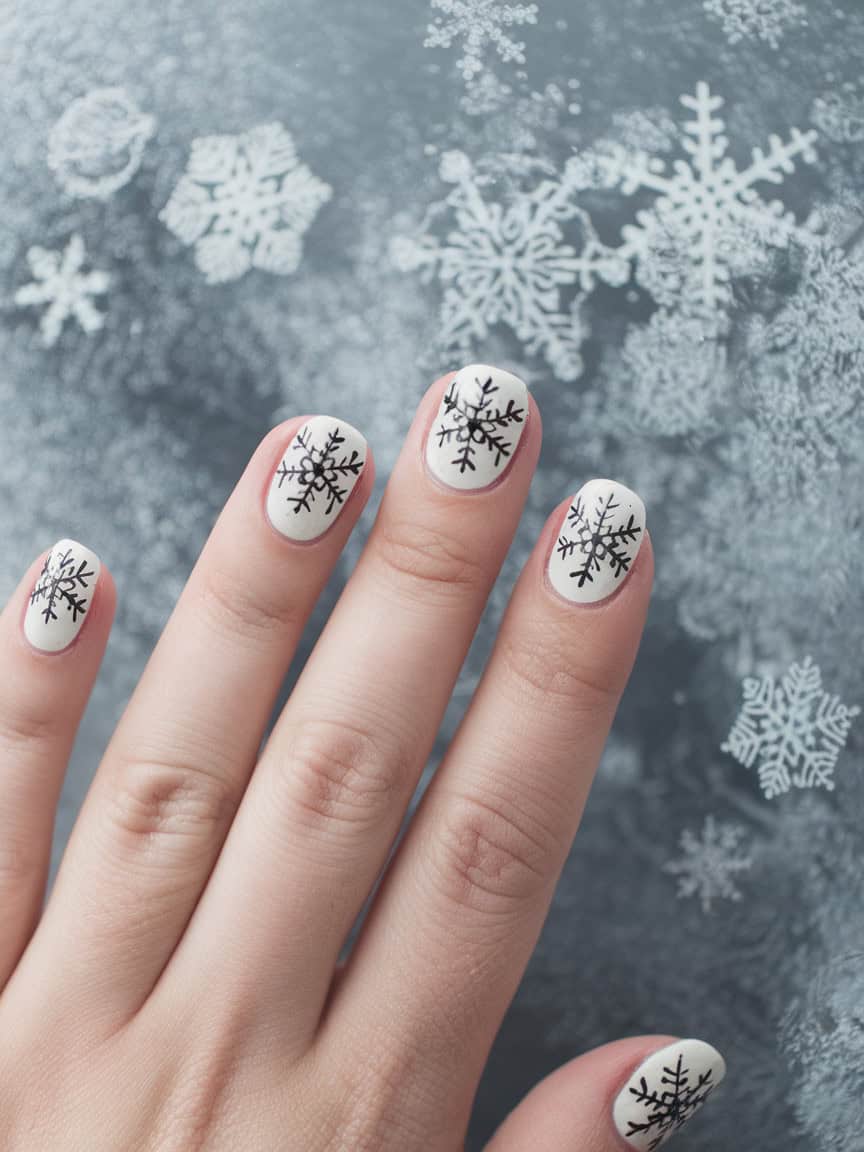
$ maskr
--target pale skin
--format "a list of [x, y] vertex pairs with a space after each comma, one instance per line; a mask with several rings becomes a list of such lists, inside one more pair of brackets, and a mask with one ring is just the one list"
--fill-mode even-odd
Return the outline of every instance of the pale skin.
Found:
[[[640, 641], [652, 584], [652, 551], [647, 537], [622, 587], [600, 604], [568, 604], [543, 578], [567, 502], [554, 509], [521, 575], [474, 699], [389, 867], [347, 963], [338, 965], [341, 946], [388, 858], [494, 580], [513, 537], [541, 447], [541, 420], [533, 399], [524, 434], [504, 475], [488, 489], [467, 493], [445, 488], [425, 468], [423, 443], [449, 376], [423, 397], [385, 493], [370, 539], [263, 750], [259, 747], [304, 625], [373, 487], [372, 457], [333, 527], [314, 543], [295, 544], [275, 532], [263, 509], [269, 480], [302, 416], [281, 425], [264, 438], [221, 514], [94, 777], [46, 907], [43, 902], [55, 808], [71, 746], [112, 626], [116, 588], [103, 565], [87, 620], [70, 648], [55, 654], [35, 651], [24, 636], [21, 619], [44, 556], [35, 560], [0, 617], [0, 1144], [4, 1152], [358, 1152], [454, 1152], [463, 1148], [472, 1101], [489, 1049], [536, 943]], [[566, 1063], [518, 1103], [488, 1145], [489, 1152], [618, 1152], [625, 1147], [611, 1120], [612, 1101], [638, 1064], [672, 1037], [642, 1036], [612, 1043]]]

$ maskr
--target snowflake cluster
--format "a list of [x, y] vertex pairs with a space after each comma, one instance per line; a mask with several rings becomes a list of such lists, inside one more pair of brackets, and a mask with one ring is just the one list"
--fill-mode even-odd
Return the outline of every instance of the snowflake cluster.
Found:
[[738, 824], [716, 821], [710, 814], [705, 820], [700, 834], [688, 829], [683, 830], [680, 839], [681, 857], [665, 864], [662, 870], [678, 877], [678, 898], [698, 897], [704, 914], [710, 913], [715, 900], [741, 901], [742, 895], [735, 883], [735, 876], [752, 869], [752, 857], [743, 849], [747, 831]]
[[512, 38], [506, 30], [515, 26], [537, 23], [538, 7], [536, 3], [503, 4], [500, 0], [431, 0], [432, 8], [439, 12], [428, 26], [425, 47], [448, 48], [457, 40], [462, 44], [462, 55], [456, 63], [465, 81], [471, 85], [485, 70], [485, 58], [489, 50], [493, 48], [503, 62], [525, 63], [525, 43]]
[[703, 0], [704, 11], [713, 19], [720, 22], [730, 44], [736, 44], [746, 39], [761, 41], [776, 49], [784, 33], [794, 26], [801, 26], [806, 23], [806, 8], [797, 0]]

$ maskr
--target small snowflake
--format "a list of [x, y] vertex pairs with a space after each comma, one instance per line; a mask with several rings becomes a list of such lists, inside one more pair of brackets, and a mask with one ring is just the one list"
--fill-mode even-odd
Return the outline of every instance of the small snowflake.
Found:
[[616, 500], [614, 490], [610, 492], [588, 511], [584, 498], [577, 496], [568, 513], [567, 522], [570, 532], [564, 531], [558, 538], [556, 550], [564, 559], [575, 555], [577, 567], [570, 575], [581, 589], [606, 567], [617, 580], [628, 571], [634, 555], [628, 545], [637, 542], [643, 528], [636, 521], [636, 515], [632, 512], [627, 519], [616, 524], [614, 514], [621, 506]]
[[156, 122], [153, 117], [142, 113], [135, 102], [123, 88], [100, 88], [92, 91], [72, 102], [51, 130], [48, 151], [48, 163], [63, 188], [70, 196], [106, 199], [129, 182], [140, 166], [146, 144], [155, 132]]
[[859, 707], [849, 707], [823, 690], [820, 669], [808, 656], [801, 665], [793, 663], [778, 685], [772, 676], [745, 679], [743, 683], [743, 706], [722, 749], [748, 768], [758, 765], [759, 782], [767, 799], [789, 791], [792, 786], [803, 789], [817, 788], [834, 789], [833, 770], [847, 740], [852, 721], [860, 712]]
[[[491, 328], [499, 324], [510, 329], [529, 354], [542, 354], [562, 380], [577, 379], [582, 369], [580, 348], [586, 332], [580, 313], [581, 295], [590, 290], [599, 278], [613, 284], [623, 284], [629, 273], [627, 262], [600, 244], [586, 213], [574, 204], [574, 194], [582, 179], [582, 166], [572, 157], [559, 178], [545, 179], [524, 191], [516, 191], [505, 203], [486, 199], [470, 159], [462, 152], [446, 152], [441, 159], [440, 178], [454, 187], [443, 203], [434, 205], [427, 216], [426, 229], [436, 215], [446, 213], [455, 223], [442, 239], [425, 230], [417, 237], [395, 237], [391, 250], [396, 264], [405, 271], [419, 269], [424, 281], [436, 276], [445, 287], [440, 314], [443, 347], [467, 356], [473, 340], [486, 341]], [[579, 286], [568, 307], [561, 301], [565, 289]]]
[[645, 1077], [641, 1077], [638, 1087], [628, 1089], [634, 1100], [645, 1108], [645, 1119], [641, 1121], [628, 1120], [627, 1137], [639, 1135], [650, 1139], [647, 1148], [653, 1152], [670, 1136], [684, 1125], [707, 1100], [716, 1086], [713, 1077], [713, 1069], [709, 1068], [698, 1076], [694, 1084], [690, 1084], [690, 1070], [685, 1067], [683, 1054], [679, 1054], [675, 1066], [664, 1066], [659, 1085], [649, 1085]]
[[333, 190], [299, 161], [292, 137], [280, 123], [262, 124], [239, 136], [217, 135], [194, 140], [187, 169], [159, 217], [184, 244], [195, 245], [196, 262], [209, 284], [221, 283], [238, 278], [254, 267], [285, 276], [297, 270], [302, 256], [301, 240], [323, 204], [329, 200]]
[[704, 11], [713, 19], [720, 22], [730, 44], [735, 44], [745, 39], [759, 39], [776, 49], [785, 31], [795, 25], [801, 26], [806, 23], [806, 11], [803, 5], [795, 0], [703, 0]]
[[444, 14], [435, 17], [428, 27], [424, 46], [449, 48], [456, 39], [461, 39], [463, 55], [456, 62], [466, 82], [472, 83], [484, 70], [484, 58], [488, 48], [494, 48], [501, 60], [505, 62], [525, 63], [525, 43], [515, 40], [505, 32], [505, 28], [537, 23], [538, 4], [508, 4], [495, 0], [431, 0], [432, 7]]
[[27, 254], [27, 260], [35, 280], [17, 290], [13, 298], [18, 307], [35, 307], [47, 305], [40, 322], [43, 343], [47, 348], [55, 345], [67, 320], [73, 317], [88, 335], [102, 328], [106, 318], [93, 304], [92, 297], [104, 295], [112, 284], [110, 275], [101, 271], [81, 271], [87, 259], [84, 243], [80, 235], [74, 234], [63, 252], [49, 251], [41, 247], [32, 247]]
[[89, 588], [89, 581], [96, 573], [88, 567], [87, 559], [76, 562], [71, 548], [60, 553], [50, 552], [46, 559], [30, 598], [31, 605], [41, 605], [41, 614], [46, 623], [58, 619], [57, 610], [65, 608], [71, 615], [73, 624], [86, 613], [89, 598], [84, 594]]
[[658, 194], [653, 206], [636, 212], [636, 223], [622, 228], [623, 242], [617, 253], [635, 261], [637, 281], [665, 306], [679, 305], [685, 312], [702, 311], [711, 315], [726, 308], [731, 300], [730, 282], [732, 275], [757, 270], [763, 264], [766, 246], [782, 247], [803, 230], [779, 201], [763, 202], [755, 187], [761, 183], [779, 184], [794, 168], [795, 157], [813, 163], [815, 132], [792, 129], [789, 143], [771, 135], [767, 152], [755, 147], [750, 164], [740, 171], [727, 153], [729, 141], [724, 134], [724, 121], [717, 115], [724, 100], [711, 94], [708, 84], [698, 83], [695, 96], [683, 95], [680, 102], [693, 116], [683, 127], [682, 148], [689, 158], [676, 160], [670, 170], [666, 162], [643, 151], [606, 143], [582, 160], [596, 185], [606, 188], [618, 187], [626, 196], [648, 191]]
[[276, 473], [279, 489], [287, 482], [288, 494], [286, 498], [294, 513], [309, 512], [319, 500], [325, 502], [324, 514], [329, 516], [337, 505], [342, 504], [350, 490], [343, 485], [346, 478], [359, 475], [365, 460], [356, 448], [348, 454], [338, 451], [347, 439], [336, 424], [320, 442], [316, 443], [313, 431], [308, 427], [301, 429], [290, 446], [289, 451]]
[[436, 434], [440, 446], [453, 445], [455, 455], [451, 463], [462, 473], [476, 470], [475, 457], [483, 450], [494, 458], [492, 462], [495, 469], [510, 455], [513, 445], [512, 437], [507, 434], [508, 429], [524, 422], [525, 412], [510, 398], [503, 410], [495, 403], [495, 394], [500, 390], [491, 377], [485, 380], [475, 379], [475, 400], [468, 399], [456, 378], [450, 385], [443, 399], [444, 409], [441, 419], [441, 425]]
[[731, 823], [717, 823], [710, 814], [704, 822], [700, 835], [686, 828], [680, 837], [681, 857], [664, 865], [662, 871], [678, 876], [678, 897], [682, 899], [696, 896], [700, 899], [703, 912], [707, 914], [711, 912], [713, 901], [722, 899], [737, 902], [743, 897], [735, 884], [733, 877], [752, 868], [752, 858], [742, 850], [746, 833], [742, 826]]

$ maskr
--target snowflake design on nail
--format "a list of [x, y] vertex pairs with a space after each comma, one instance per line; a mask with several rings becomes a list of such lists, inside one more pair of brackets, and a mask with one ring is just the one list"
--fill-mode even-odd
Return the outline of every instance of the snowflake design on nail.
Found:
[[580, 589], [592, 581], [606, 567], [616, 581], [629, 571], [635, 553], [626, 546], [638, 542], [642, 529], [632, 512], [626, 520], [616, 524], [613, 514], [621, 507], [612, 491], [596, 501], [592, 509], [588, 509], [584, 497], [578, 495], [569, 510], [566, 522], [570, 529], [559, 536], [556, 551], [562, 558], [577, 557], [577, 567], [568, 574], [576, 580]]
[[762, 41], [776, 50], [785, 31], [795, 25], [802, 26], [806, 23], [806, 8], [795, 0], [703, 0], [704, 10], [711, 19], [720, 22], [730, 44], [736, 44], [745, 39]]
[[435, 17], [428, 27], [424, 47], [449, 48], [457, 38], [462, 40], [462, 57], [456, 62], [465, 81], [471, 84], [484, 70], [484, 57], [488, 48], [494, 48], [502, 62], [525, 63], [525, 43], [515, 40], [505, 32], [505, 28], [537, 23], [538, 4], [509, 4], [494, 0], [431, 0], [431, 6], [443, 14]]
[[325, 503], [324, 515], [329, 516], [337, 506], [342, 504], [351, 489], [351, 485], [345, 486], [346, 479], [359, 476], [364, 464], [364, 457], [356, 447], [348, 453], [339, 451], [346, 440], [337, 423], [317, 443], [314, 433], [308, 425], [301, 429], [292, 442], [276, 473], [277, 485], [281, 491], [284, 482], [288, 489], [285, 498], [295, 514], [310, 512], [319, 501]]
[[194, 140], [187, 168], [159, 217], [184, 244], [194, 245], [196, 262], [209, 284], [236, 280], [253, 267], [283, 276], [295, 272], [302, 258], [301, 240], [323, 204], [329, 200], [333, 190], [298, 159], [293, 138], [279, 122], [260, 125], [238, 136], [214, 135]]
[[30, 595], [30, 605], [40, 605], [40, 612], [46, 624], [60, 619], [57, 610], [63, 608], [71, 614], [71, 621], [74, 625], [86, 613], [90, 597], [85, 594], [90, 587], [89, 581], [94, 577], [95, 571], [89, 568], [86, 558], [76, 562], [72, 548], [67, 548], [60, 553], [53, 551], [47, 556], [37, 581]]
[[708, 1099], [716, 1086], [711, 1067], [699, 1074], [694, 1083], [690, 1084], [690, 1070], [684, 1065], [684, 1054], [680, 1052], [674, 1065], [664, 1066], [659, 1084], [650, 1086], [645, 1076], [640, 1077], [638, 1086], [630, 1087], [629, 1094], [645, 1109], [645, 1119], [640, 1121], [629, 1120], [625, 1135], [629, 1137], [640, 1135], [651, 1139], [646, 1147], [652, 1152], [683, 1126]]
[[739, 824], [716, 821], [710, 814], [705, 820], [700, 834], [688, 829], [683, 830], [680, 839], [681, 857], [665, 864], [662, 871], [678, 877], [678, 898], [684, 899], [696, 896], [700, 899], [703, 913], [710, 914], [714, 900], [740, 901], [743, 896], [733, 880], [738, 874], [751, 870], [753, 858], [743, 850], [747, 831]]
[[93, 297], [104, 295], [111, 285], [111, 275], [102, 271], [82, 271], [87, 259], [84, 242], [80, 235], [74, 233], [63, 252], [47, 250], [37, 246], [30, 248], [26, 258], [34, 277], [34, 281], [18, 289], [13, 297], [16, 305], [23, 308], [48, 305], [39, 322], [44, 347], [54, 347], [67, 320], [73, 317], [85, 333], [90, 334], [102, 328], [105, 322], [105, 315], [94, 306]]
[[793, 663], [778, 685], [773, 676], [743, 680], [743, 705], [722, 748], [748, 769], [757, 766], [760, 785], [767, 799], [786, 793], [792, 788], [834, 790], [834, 768], [845, 746], [854, 718], [860, 714], [860, 708], [843, 704], [838, 697], [824, 692], [820, 668], [808, 656], [801, 664]]
[[443, 399], [443, 412], [435, 435], [440, 446], [453, 445], [456, 452], [451, 462], [462, 473], [476, 470], [475, 458], [481, 450], [489, 453], [494, 468], [498, 468], [503, 460], [509, 457], [520, 433], [509, 431], [525, 422], [525, 409], [517, 406], [511, 397], [503, 409], [495, 402], [495, 396], [500, 390], [490, 375], [486, 380], [475, 377], [471, 388], [473, 399], [466, 394], [465, 381], [457, 378], [452, 381]]

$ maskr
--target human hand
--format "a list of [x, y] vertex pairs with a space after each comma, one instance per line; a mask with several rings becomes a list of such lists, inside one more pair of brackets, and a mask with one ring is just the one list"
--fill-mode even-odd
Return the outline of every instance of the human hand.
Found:
[[[379, 887], [347, 964], [338, 966], [339, 951], [384, 867], [496, 576], [515, 531], [541, 445], [540, 414], [520, 380], [476, 364], [436, 383], [422, 401], [386, 491], [370, 540], [263, 750], [261, 740], [306, 620], [370, 492], [374, 466], [362, 436], [338, 418], [294, 418], [265, 437], [224, 509], [109, 746], [78, 818], [46, 910], [42, 912], [54, 813], [70, 749], [108, 637], [116, 598], [111, 576], [88, 548], [65, 540], [33, 564], [0, 617], [0, 1148], [5, 1152], [430, 1152], [462, 1149], [471, 1105], [489, 1049], [539, 934], [638, 646], [650, 595], [652, 555], [640, 498], [611, 481], [594, 481], [553, 511], [519, 580], [475, 697]], [[724, 1074], [722, 1057], [700, 1042], [646, 1035], [607, 1045], [564, 1065], [536, 1087], [498, 1129], [488, 1152], [612, 1152], [625, 1146], [653, 1150], [707, 1100]]]

